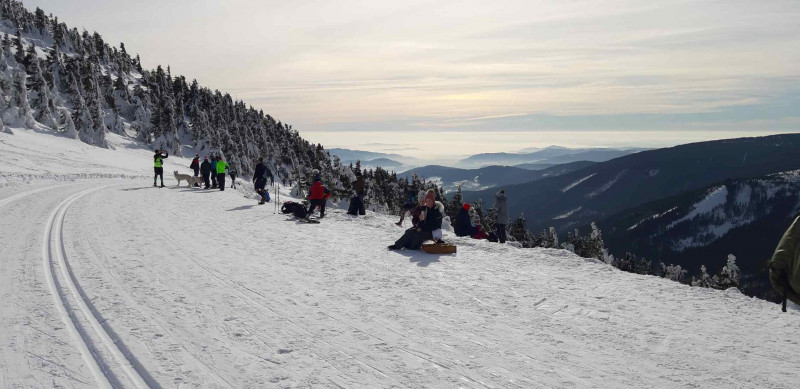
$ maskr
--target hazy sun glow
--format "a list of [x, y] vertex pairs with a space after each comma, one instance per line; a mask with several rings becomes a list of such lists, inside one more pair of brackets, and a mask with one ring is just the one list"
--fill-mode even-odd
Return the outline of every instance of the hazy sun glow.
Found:
[[[312, 141], [356, 148], [379, 138], [407, 138], [416, 131], [434, 132], [430, 139], [446, 139], [449, 132], [458, 131], [479, 144], [457, 149], [498, 150], [509, 145], [502, 133], [520, 134], [519, 138], [539, 142], [541, 132], [552, 134], [546, 144], [585, 144], [614, 146], [615, 136], [577, 136], [576, 130], [590, 134], [605, 131], [626, 131], [625, 142], [647, 146], [690, 140], [717, 139], [723, 134], [757, 135], [798, 130], [800, 94], [800, 2], [792, 1], [509, 1], [497, 2], [475, 1], [334, 1], [281, 2], [271, 1], [163, 1], [113, 2], [39, 0], [24, 2], [29, 8], [39, 6], [67, 23], [100, 32], [110, 42], [125, 41], [128, 51], [141, 54], [144, 66], [171, 65], [173, 74], [182, 74], [206, 86], [227, 92], [291, 125]], [[447, 141], [439, 151], [424, 147], [440, 158], [453, 152]], [[654, 142], [652, 130], [664, 133]]]

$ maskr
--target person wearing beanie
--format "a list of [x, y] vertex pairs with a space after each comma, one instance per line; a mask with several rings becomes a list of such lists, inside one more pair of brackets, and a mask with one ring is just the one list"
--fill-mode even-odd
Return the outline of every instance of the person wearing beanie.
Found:
[[424, 203], [425, 191], [420, 189], [415, 198], [413, 191], [408, 191], [409, 195], [406, 201], [403, 205], [404, 212], [402, 212], [400, 221], [395, 225], [401, 226], [407, 213], [410, 213], [412, 216], [412, 227], [417, 225], [419, 221], [419, 217], [424, 207], [425, 201]]
[[201, 175], [202, 175], [204, 183], [204, 189], [209, 189], [210, 187], [211, 164], [208, 160], [208, 157], [204, 157], [204, 160], [200, 166]]
[[455, 234], [460, 237], [465, 236], [471, 236], [474, 232], [474, 228], [472, 227], [469, 213], [470, 207], [469, 203], [465, 203], [459, 210], [455, 220], [454, 229]]
[[397, 240], [393, 245], [388, 246], [388, 249], [393, 250], [404, 248], [415, 250], [419, 250], [425, 241], [434, 239], [434, 234], [441, 231], [442, 220], [444, 213], [444, 205], [440, 202], [435, 200], [435, 191], [429, 190], [424, 196], [425, 205], [418, 225], [407, 230], [402, 237]]
[[504, 189], [502, 189], [496, 193], [496, 200], [492, 208], [496, 215], [496, 233], [499, 243], [505, 243], [506, 239], [506, 227], [509, 222], [509, 216], [506, 196]]

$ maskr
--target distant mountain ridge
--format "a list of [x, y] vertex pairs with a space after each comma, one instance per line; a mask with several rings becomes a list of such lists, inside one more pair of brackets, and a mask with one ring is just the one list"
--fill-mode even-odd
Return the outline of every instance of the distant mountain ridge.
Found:
[[580, 161], [551, 167], [541, 170], [532, 170], [509, 166], [492, 166], [475, 169], [464, 169], [435, 165], [424, 166], [419, 168], [414, 168], [399, 174], [400, 178], [410, 178], [412, 174], [416, 174], [421, 178], [440, 183], [446, 191], [454, 191], [460, 184], [463, 190], [478, 190], [501, 186], [535, 181], [547, 177], [551, 177], [563, 174], [592, 165], [594, 162]]
[[[575, 227], [601, 220], [623, 210], [672, 196], [700, 189], [730, 179], [765, 176], [772, 173], [800, 169], [800, 134], [786, 134], [763, 137], [732, 139], [688, 144], [674, 147], [640, 152], [593, 165], [570, 173], [529, 183], [505, 187], [511, 214], [515, 217], [523, 213], [527, 219], [529, 229], [536, 231], [552, 226], [563, 232]], [[464, 197], [471, 202], [480, 198], [490, 202], [494, 199], [494, 190], [464, 193]]]
[[589, 148], [573, 149], [557, 146], [551, 146], [544, 149], [525, 153], [510, 153], [506, 152], [498, 153], [485, 153], [473, 155], [457, 162], [456, 166], [464, 168], [477, 168], [489, 165], [514, 165], [531, 164], [535, 163], [540, 164], [548, 164], [552, 165], [580, 161], [602, 162], [622, 156], [646, 150], [639, 148], [624, 149], [598, 148]]
[[[694, 274], [698, 273], [701, 265], [721, 264], [728, 254], [734, 254], [737, 258], [737, 263], [748, 280], [747, 291], [761, 297], [768, 297], [770, 289], [766, 275], [762, 270], [763, 262], [770, 257], [783, 234], [800, 210], [800, 171], [795, 170], [758, 177], [730, 180], [694, 191], [687, 192], [620, 212], [597, 222], [603, 232], [604, 242], [611, 252], [621, 254], [629, 252], [654, 261], [680, 265]], [[709, 272], [717, 272], [717, 268], [710, 268]]]

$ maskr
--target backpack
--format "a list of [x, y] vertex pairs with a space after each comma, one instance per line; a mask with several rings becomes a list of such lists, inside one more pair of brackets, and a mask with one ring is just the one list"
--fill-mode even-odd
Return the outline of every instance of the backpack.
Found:
[[307, 214], [307, 211], [304, 205], [292, 201], [284, 202], [281, 208], [281, 212], [284, 214], [292, 214], [298, 218], [305, 218]]
[[773, 288], [782, 298], [783, 302], [781, 310], [786, 311], [786, 299], [790, 300], [797, 304], [800, 304], [800, 257], [798, 257], [800, 247], [800, 218], [798, 216], [784, 234], [773, 255], [767, 262], [766, 266], [769, 270], [769, 278]]

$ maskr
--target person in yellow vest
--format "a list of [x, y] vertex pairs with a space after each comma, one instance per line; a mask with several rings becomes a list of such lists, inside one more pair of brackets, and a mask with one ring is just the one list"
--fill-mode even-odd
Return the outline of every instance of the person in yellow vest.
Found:
[[217, 177], [217, 181], [220, 191], [224, 191], [225, 187], [225, 173], [228, 167], [228, 165], [224, 160], [221, 155], [217, 157], [216, 169]]
[[161, 181], [161, 187], [164, 187], [163, 176], [163, 159], [168, 158], [168, 153], [164, 150], [160, 150], [156, 149], [154, 156], [154, 187], [157, 187], [157, 180], [160, 175]]

